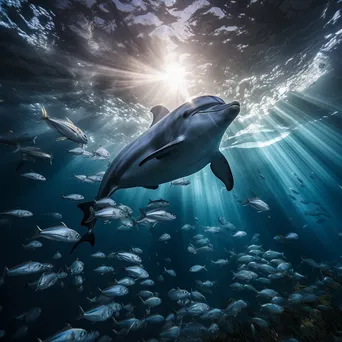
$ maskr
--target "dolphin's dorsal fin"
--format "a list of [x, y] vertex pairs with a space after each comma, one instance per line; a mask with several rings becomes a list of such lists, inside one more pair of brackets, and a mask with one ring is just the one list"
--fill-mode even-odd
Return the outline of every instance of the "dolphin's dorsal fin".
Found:
[[151, 109], [151, 111], [153, 115], [153, 119], [152, 123], [150, 127], [151, 127], [161, 120], [163, 118], [171, 112], [165, 107], [160, 105], [157, 105]]
[[67, 117], [66, 116], [66, 120], [70, 123], [74, 125], [74, 123]]

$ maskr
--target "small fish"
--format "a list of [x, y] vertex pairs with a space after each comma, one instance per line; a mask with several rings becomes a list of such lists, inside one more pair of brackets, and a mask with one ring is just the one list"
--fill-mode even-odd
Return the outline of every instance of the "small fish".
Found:
[[49, 216], [57, 220], [62, 221], [63, 217], [62, 214], [56, 212], [53, 212], [49, 213], [45, 213], [41, 215], [48, 216]]
[[65, 199], [66, 199], [74, 201], [79, 201], [84, 199], [84, 196], [83, 196], [79, 194], [70, 194], [68, 195], [62, 195], [62, 198]]
[[103, 146], [99, 146], [93, 153], [93, 158], [101, 160], [105, 160], [110, 158], [110, 154]]
[[233, 238], [241, 238], [246, 236], [248, 234], [244, 231], [240, 231], [236, 232], [233, 236]]
[[190, 273], [191, 272], [195, 273], [203, 270], [208, 271], [205, 266], [197, 265], [193, 265], [195, 266], [190, 267], [189, 271], [190, 269]]
[[87, 176], [85, 175], [78, 175], [74, 174], [74, 177], [82, 182], [84, 182], [87, 178]]
[[153, 200], [149, 199], [149, 202], [147, 206], [149, 208], [157, 208], [166, 207], [170, 205], [170, 202], [167, 201], [160, 198], [161, 199], [155, 200]]
[[27, 173], [21, 174], [21, 176], [29, 179], [40, 181], [46, 181], [46, 178], [42, 175], [34, 172], [31, 172]]
[[49, 264], [43, 264], [38, 262], [32, 261], [28, 261], [9, 269], [7, 267], [5, 268], [6, 272], [6, 275], [11, 276], [17, 276], [24, 275], [33, 274], [45, 271], [53, 268], [53, 265]]
[[150, 279], [146, 279], [142, 281], [141, 280], [140, 285], [145, 286], [152, 286], [154, 285], [154, 281]]
[[170, 238], [171, 240], [171, 236], [169, 234], [165, 233], [163, 234], [159, 237], [158, 241], [165, 242], [167, 242]]
[[23, 245], [24, 248], [28, 250], [32, 251], [43, 246], [43, 245], [40, 241], [34, 240], [30, 242], [26, 245]]
[[78, 318], [78, 319], [83, 318], [89, 321], [94, 322], [102, 322], [107, 320], [112, 317], [112, 316], [114, 312], [113, 308], [109, 305], [100, 305], [90, 310], [86, 311], [85, 312], [81, 306], [79, 306], [81, 313], [81, 314]]
[[4, 215], [16, 217], [20, 218], [29, 217], [33, 216], [33, 213], [29, 211], [20, 209], [16, 209], [14, 210], [7, 211], [3, 212], [0, 212], [0, 215]]
[[55, 260], [57, 260], [61, 258], [62, 256], [60, 252], [59, 251], [55, 251], [57, 252], [53, 255], [52, 259]]
[[43, 341], [43, 340], [38, 339], [38, 342], [55, 342], [60, 341], [58, 342], [71, 341], [85, 341], [85, 338], [88, 334], [86, 330], [78, 328], [73, 328], [69, 325], [66, 325], [68, 326], [64, 329], [47, 338]]
[[42, 229], [38, 226], [36, 226], [37, 228], [37, 233], [31, 238], [33, 239], [40, 238], [40, 237], [56, 241], [73, 243], [77, 242], [81, 237], [75, 230], [68, 228], [62, 221], [62, 224], [58, 226], [55, 226], [44, 229]]
[[253, 198], [247, 199], [246, 200], [243, 204], [243, 206], [251, 205], [250, 206], [258, 211], [258, 213], [268, 211], [270, 210], [270, 208], [267, 203], [266, 203], [259, 198], [257, 197]]
[[247, 303], [242, 300], [237, 300], [228, 306], [225, 310], [225, 312], [227, 316], [231, 316], [236, 317], [241, 311], [247, 307]]
[[229, 263], [228, 259], [219, 259], [215, 261], [211, 260], [212, 263], [218, 265], [222, 266], [225, 265], [229, 264]]
[[102, 198], [98, 200], [95, 200], [94, 202], [97, 208], [114, 207], [116, 204], [116, 202], [110, 198], [106, 197]]
[[195, 230], [195, 226], [188, 224], [186, 224], [182, 226], [181, 229], [181, 230], [186, 231]]
[[182, 178], [182, 179], [175, 180], [170, 183], [170, 187], [173, 186], [188, 186], [190, 183], [190, 181], [186, 179]]
[[102, 252], [99, 251], [90, 255], [92, 256], [90, 257], [97, 258], [101, 259], [106, 258], [106, 255]]
[[281, 314], [284, 310], [284, 308], [283, 307], [276, 304], [271, 303], [267, 303], [261, 306], [262, 310], [266, 311], [271, 314]]
[[298, 240], [299, 238], [298, 234], [294, 233], [290, 233], [285, 236], [285, 240], [290, 241]]
[[105, 207], [100, 209], [96, 211], [95, 212], [91, 206], [90, 209], [90, 216], [88, 220], [87, 219], [87, 223], [92, 221], [98, 218], [109, 220], [117, 220], [123, 218], [127, 216], [127, 213], [121, 209], [116, 207]]
[[75, 155], [82, 155], [86, 152], [83, 148], [79, 147], [73, 149], [67, 150], [67, 153]]
[[114, 272], [114, 268], [111, 266], [107, 266], [104, 265], [100, 266], [94, 269], [94, 271], [101, 274], [102, 275], [108, 273], [112, 273]]
[[147, 219], [149, 220], [156, 221], [171, 221], [176, 219], [176, 216], [173, 214], [161, 209], [157, 209], [146, 212], [144, 210], [140, 209], [140, 212], [141, 214], [137, 221], [137, 223], [140, 223]]
[[173, 277], [176, 277], [176, 272], [172, 269], [166, 269], [164, 266], [164, 271], [168, 274]]
[[135, 285], [135, 280], [133, 278], [127, 277], [125, 277], [119, 280], [115, 280], [116, 284], [123, 285], [127, 287]]
[[123, 285], [116, 284], [116, 285], [111, 286], [102, 290], [99, 287], [99, 289], [103, 295], [110, 297], [114, 297], [123, 296], [127, 294], [128, 294], [129, 291], [128, 288]]
[[128, 266], [130, 267], [126, 267], [125, 269], [128, 273], [130, 275], [133, 277], [135, 277], [141, 279], [145, 279], [149, 277], [149, 276], [148, 272], [141, 267], [139, 266]]
[[48, 273], [43, 273], [39, 279], [37, 284], [36, 287], [36, 291], [40, 291], [45, 290], [51, 287], [56, 284], [59, 279], [58, 274], [54, 272], [46, 272]]
[[39, 307], [34, 307], [28, 311], [16, 317], [17, 320], [23, 320], [28, 323], [36, 321], [39, 317], [42, 311], [43, 310]]
[[77, 260], [73, 262], [69, 268], [66, 265], [67, 270], [70, 270], [70, 272], [72, 276], [81, 274], [84, 270], [84, 263], [81, 261], [77, 259]]
[[122, 260], [131, 263], [136, 264], [140, 264], [142, 263], [142, 259], [137, 255], [133, 253], [125, 252], [119, 252], [115, 254], [115, 258], [119, 260]]
[[88, 139], [85, 133], [73, 123], [70, 119], [66, 118], [66, 120], [55, 119], [49, 117], [44, 107], [42, 107], [42, 115], [41, 120], [45, 121], [50, 127], [62, 136], [61, 138], [57, 138], [57, 140], [62, 140], [67, 139], [72, 141], [83, 145], [88, 143]]

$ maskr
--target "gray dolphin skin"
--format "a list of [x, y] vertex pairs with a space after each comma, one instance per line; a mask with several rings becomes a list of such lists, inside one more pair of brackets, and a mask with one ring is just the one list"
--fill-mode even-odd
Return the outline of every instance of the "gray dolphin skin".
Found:
[[[116, 190], [125, 188], [142, 187], [149, 189], [157, 189], [159, 185], [193, 174], [210, 164], [212, 172], [224, 183], [228, 191], [232, 190], [234, 184], [233, 177], [230, 167], [225, 157], [219, 150], [221, 139], [226, 130], [240, 112], [240, 104], [236, 101], [227, 104], [217, 96], [201, 96], [187, 102], [171, 112], [162, 106], [152, 107], [153, 121], [151, 127], [139, 137], [124, 148], [120, 152], [110, 165], [103, 178], [96, 200], [106, 197], [110, 197]], [[81, 225], [88, 226], [88, 231], [74, 246], [71, 252], [82, 242], [88, 242], [93, 246], [95, 242], [93, 231], [96, 220], [89, 221], [91, 211], [90, 207], [96, 207], [95, 202], [88, 202], [77, 205], [85, 213]]]

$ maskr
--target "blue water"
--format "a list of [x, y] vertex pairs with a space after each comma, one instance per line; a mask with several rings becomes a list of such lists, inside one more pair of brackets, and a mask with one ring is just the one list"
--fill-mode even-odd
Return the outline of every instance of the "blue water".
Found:
[[[195, 88], [180, 89], [170, 94], [171, 84], [151, 87], [151, 76], [147, 81], [141, 69], [157, 67], [148, 52], [148, 25], [141, 24], [146, 46], [138, 45], [133, 36], [137, 32], [123, 29], [123, 37], [112, 37], [113, 42], [129, 45], [124, 54], [116, 45], [101, 55], [82, 50], [87, 39], [109, 42], [103, 32], [97, 31], [91, 37], [66, 35], [61, 27], [80, 14], [98, 5], [73, 2], [75, 6], [69, 13], [65, 1], [49, 6], [33, 1], [31, 7], [24, 1], [0, 1], [0, 48], [4, 49], [0, 67], [0, 136], [6, 135], [10, 129], [16, 134], [37, 135], [37, 146], [53, 155], [52, 165], [47, 161], [28, 162], [18, 171], [20, 152], [13, 153], [14, 147], [0, 145], [0, 212], [18, 208], [32, 211], [34, 217], [4, 219], [0, 223], [0, 270], [30, 260], [53, 263], [55, 272], [68, 266], [77, 258], [85, 263], [85, 280], [81, 293], [72, 285], [70, 276], [64, 280], [64, 288], [59, 283], [45, 291], [33, 291], [24, 284], [39, 278], [39, 275], [6, 278], [0, 289], [0, 328], [5, 330], [7, 339], [24, 323], [14, 318], [33, 307], [42, 307], [42, 313], [35, 323], [28, 323], [28, 334], [22, 340], [33, 341], [38, 337], [44, 339], [58, 331], [67, 323], [88, 330], [98, 330], [101, 335], [112, 335], [114, 340], [135, 341], [159, 336], [163, 325], [132, 331], [126, 336], [114, 337], [112, 320], [92, 325], [91, 322], [76, 319], [80, 315], [79, 305], [86, 310], [92, 306], [85, 297], [95, 297], [100, 291], [126, 275], [124, 262], [91, 258], [90, 253], [128, 251], [132, 246], [141, 248], [144, 267], [156, 283], [151, 291], [158, 292], [163, 304], [151, 311], [165, 316], [181, 308], [166, 296], [170, 288], [196, 289], [195, 280], [215, 280], [215, 286], [204, 293], [211, 308], [224, 308], [233, 300], [242, 299], [248, 303], [248, 312], [241, 313], [236, 321], [250, 324], [250, 317], [259, 315], [260, 307], [253, 292], [235, 292], [228, 287], [237, 268], [234, 258], [227, 252], [244, 253], [255, 233], [264, 249], [283, 252], [295, 271], [305, 275], [308, 285], [324, 278], [321, 272], [301, 264], [301, 257], [327, 264], [340, 282], [341, 277], [335, 269], [340, 266], [340, 243], [339, 235], [342, 217], [342, 95], [339, 5], [316, 2], [312, 9], [304, 9], [308, 26], [298, 33], [313, 43], [302, 49], [297, 41], [285, 51], [271, 42], [263, 59], [270, 63], [254, 61], [252, 52], [243, 54], [242, 50], [231, 57], [235, 75], [222, 79], [223, 69], [228, 63], [217, 57], [222, 41], [208, 55], [190, 51], [199, 45], [184, 33], [192, 32], [201, 40], [200, 24], [193, 28], [174, 26], [178, 34], [184, 34], [178, 42], [178, 48], [196, 57], [189, 59], [187, 81], [194, 82]], [[110, 153], [112, 162], [121, 149], [148, 129], [152, 117], [148, 109], [161, 103], [173, 109], [198, 94], [215, 94], [227, 101], [235, 99], [241, 102], [241, 113], [228, 129], [220, 148], [228, 160], [236, 183], [230, 193], [208, 167], [186, 178], [192, 183], [184, 188], [162, 184], [157, 191], [142, 188], [121, 189], [112, 196], [117, 203], [122, 203], [133, 209], [133, 218], [138, 218], [149, 200], [163, 198], [171, 203], [167, 210], [177, 216], [175, 220], [149, 229], [140, 225], [127, 232], [117, 231], [118, 222], [106, 225], [100, 220], [95, 228], [96, 246], [84, 244], [71, 255], [71, 244], [40, 239], [44, 247], [28, 252], [21, 246], [28, 243], [38, 227], [47, 228], [60, 222], [43, 214], [51, 211], [63, 214], [63, 222], [83, 235], [88, 230], [80, 225], [82, 214], [75, 202], [64, 200], [61, 195], [79, 192], [86, 201], [95, 199], [100, 184], [79, 183], [74, 174], [92, 175], [107, 169], [108, 161], [91, 160], [65, 153], [78, 145], [70, 141], [55, 141], [58, 135], [39, 119], [43, 104], [51, 117], [63, 119], [67, 116], [91, 138], [86, 150], [93, 151], [103, 145]], [[238, 240], [227, 230], [216, 235], [205, 234], [213, 245], [213, 252], [194, 255], [186, 251], [193, 235], [203, 233], [204, 226], [219, 226], [219, 215], [248, 235]], [[116, 10], [111, 14], [117, 23], [127, 23], [131, 20], [126, 18], [132, 5], [132, 20], [142, 15], [136, 3], [114, 1]], [[241, 4], [241, 8], [234, 8], [219, 2], [210, 5], [196, 2], [200, 9], [220, 8], [228, 13], [246, 13], [251, 18], [262, 9]], [[136, 293], [142, 289], [137, 283], [128, 295], [116, 300], [135, 305], [134, 316], [140, 319], [146, 316], [143, 306]], [[270, 211], [260, 213], [240, 203], [256, 195], [270, 206]], [[297, 282], [291, 278], [270, 286], [286, 296], [293, 292]], [[329, 295], [331, 308], [340, 307], [341, 290], [323, 289]], [[291, 232], [298, 233], [299, 240], [280, 245], [273, 237]], [[180, 4], [168, 3], [160, 11], [193, 10], [190, 1]], [[93, 269], [103, 264], [115, 266], [115, 275], [97, 275]], [[31, 170], [44, 175], [47, 182], [37, 182], [19, 176]], [[21, 20], [35, 18], [32, 12], [47, 26], [27, 28]], [[217, 62], [219, 69], [204, 72], [203, 76], [196, 71], [199, 65]], [[289, 22], [281, 16], [282, 24], [274, 24], [269, 31], [281, 37], [278, 28], [290, 28]], [[306, 212], [322, 207], [326, 214], [322, 223]], [[207, 265], [208, 272], [193, 274], [188, 271], [193, 264]], [[190, 17], [207, 25], [209, 20], [203, 12], [193, 12]], [[203, 43], [215, 42], [216, 28], [209, 29]], [[168, 24], [151, 0], [144, 12], [158, 14]], [[211, 260], [230, 258], [229, 266], [220, 267], [212, 264]], [[245, 70], [239, 72], [239, 53], [245, 58], [247, 54]], [[180, 229], [185, 223], [196, 225], [196, 231], [185, 232]], [[166, 244], [157, 241], [160, 235], [167, 232], [172, 238]], [[253, 35], [234, 42], [253, 46]], [[164, 268], [176, 270], [176, 278], [163, 273]], [[51, 260], [57, 250], [61, 252], [62, 259]], [[315, 25], [310, 32], [309, 19], [316, 18]], [[235, 23], [241, 30], [248, 27], [236, 20]], [[279, 338], [291, 337], [291, 328]], [[227, 17], [214, 19], [228, 25]], [[243, 87], [243, 79], [256, 78]], [[300, 200], [314, 201], [320, 204], [304, 204]], [[280, 48], [278, 58], [270, 53]], [[158, 282], [157, 277], [162, 274], [165, 282]], [[127, 68], [128, 59], [136, 68]], [[33, 9], [44, 9], [38, 16]], [[300, 195], [294, 195], [289, 188], [295, 189]], [[292, 67], [284, 62], [292, 58]], [[300, 23], [300, 17], [290, 17]], [[287, 328], [278, 322], [277, 328]], [[183, 46], [188, 39], [189, 49]], [[165, 258], [171, 258], [171, 263], [166, 263]], [[228, 88], [229, 80], [235, 85]]]

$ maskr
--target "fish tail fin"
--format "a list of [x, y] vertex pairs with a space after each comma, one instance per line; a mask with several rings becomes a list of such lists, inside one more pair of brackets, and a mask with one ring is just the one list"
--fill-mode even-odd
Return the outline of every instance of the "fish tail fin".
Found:
[[83, 308], [79, 305], [80, 315], [75, 319], [79, 320], [82, 319], [83, 315], [84, 317], [84, 312]]
[[206, 271], [208, 271], [206, 267], [206, 265], [202, 268]]
[[48, 120], [49, 119], [48, 115], [44, 106], [42, 106], [42, 113], [41, 120]]
[[37, 224], [36, 226], [36, 233], [29, 239], [32, 240], [33, 240], [39, 237], [41, 232], [42, 232], [42, 230]]
[[249, 201], [247, 197], [246, 196], [244, 201], [242, 201], [242, 205], [245, 206], [247, 206], [249, 203]]
[[140, 221], [146, 217], [146, 212], [142, 209], [140, 207], [139, 211], [140, 209], [140, 216], [138, 220], [136, 221]]
[[19, 151], [21, 147], [19, 143], [17, 143], [16, 145], [16, 149], [11, 153], [15, 153]]

